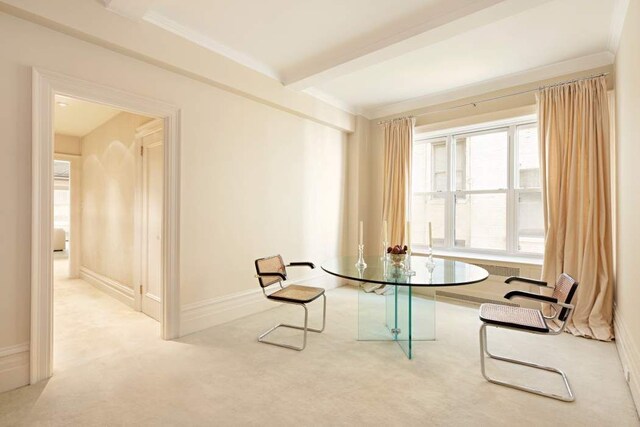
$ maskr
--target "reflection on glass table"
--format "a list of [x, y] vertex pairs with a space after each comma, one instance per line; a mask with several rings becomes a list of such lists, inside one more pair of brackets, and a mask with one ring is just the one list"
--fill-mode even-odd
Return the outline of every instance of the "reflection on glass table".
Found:
[[358, 341], [377, 341], [384, 340], [397, 341], [409, 359], [413, 357], [412, 343], [417, 340], [435, 340], [435, 319], [436, 287], [457, 286], [477, 283], [487, 279], [489, 273], [484, 269], [474, 265], [458, 261], [414, 256], [408, 259], [404, 267], [395, 266], [387, 259], [379, 257], [365, 257], [366, 268], [356, 268], [357, 257], [343, 257], [330, 260], [322, 265], [323, 270], [336, 276], [360, 282], [358, 293]]

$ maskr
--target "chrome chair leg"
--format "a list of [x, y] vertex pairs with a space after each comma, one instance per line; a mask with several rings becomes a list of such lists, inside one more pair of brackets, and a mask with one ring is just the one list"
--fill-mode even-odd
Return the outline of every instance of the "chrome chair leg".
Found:
[[[300, 326], [287, 324], [278, 324], [263, 333], [258, 337], [258, 341], [262, 343], [269, 344], [285, 348], [301, 351], [306, 348], [308, 331], [313, 332], [320, 333], [324, 331], [326, 323], [326, 295], [323, 294], [323, 313], [322, 328], [320, 329], [308, 328], [308, 309], [306, 304], [302, 304], [288, 303], [291, 304], [298, 305], [304, 307], [305, 313], [304, 326]], [[304, 331], [303, 338], [303, 344], [301, 347], [292, 345], [268, 341], [264, 338], [281, 326], [282, 327]]]
[[[486, 380], [492, 383], [516, 389], [566, 402], [573, 402], [575, 398], [566, 375], [564, 372], [558, 369], [520, 360], [495, 355], [489, 352], [487, 342], [487, 324], [483, 323], [479, 330], [480, 345], [481, 373]], [[486, 374], [485, 361], [485, 355], [493, 359], [509, 363], [512, 363], [543, 370], [559, 374], [563, 379], [566, 391], [568, 392], [568, 396], [562, 396], [544, 391], [499, 380], [491, 378]]]

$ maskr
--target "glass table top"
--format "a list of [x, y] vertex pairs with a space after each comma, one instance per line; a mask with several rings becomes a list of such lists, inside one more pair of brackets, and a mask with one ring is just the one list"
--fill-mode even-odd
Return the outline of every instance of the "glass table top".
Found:
[[357, 257], [341, 257], [332, 259], [322, 264], [322, 269], [328, 273], [336, 276], [358, 281], [382, 284], [432, 287], [465, 285], [485, 281], [489, 275], [486, 269], [464, 262], [433, 257], [432, 273], [427, 267], [428, 257], [419, 256], [412, 256], [409, 264], [411, 273], [404, 268], [394, 266], [389, 260], [385, 261], [379, 256], [363, 257], [367, 267], [363, 269], [356, 268]]

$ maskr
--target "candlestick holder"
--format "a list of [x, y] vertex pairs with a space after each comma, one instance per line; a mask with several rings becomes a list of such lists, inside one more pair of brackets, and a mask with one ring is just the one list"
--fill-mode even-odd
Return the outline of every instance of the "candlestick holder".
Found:
[[387, 251], [387, 250], [389, 246], [388, 240], [387, 242], [386, 240], [382, 242], [382, 255], [380, 259], [383, 260], [388, 260], [389, 257]]
[[410, 276], [412, 276], [416, 274], [416, 272], [412, 270], [412, 265], [411, 267], [412, 261], [412, 254], [410, 248], [409, 248], [407, 252], [406, 257], [404, 264], [404, 267], [405, 275]]
[[427, 257], [426, 266], [430, 274], [432, 273], [435, 267], [435, 263], [433, 259], [433, 252], [431, 246], [428, 246], [426, 252]]
[[363, 269], [367, 267], [367, 265], [364, 260], [364, 245], [359, 243], [358, 248], [358, 260], [355, 265], [357, 269]]

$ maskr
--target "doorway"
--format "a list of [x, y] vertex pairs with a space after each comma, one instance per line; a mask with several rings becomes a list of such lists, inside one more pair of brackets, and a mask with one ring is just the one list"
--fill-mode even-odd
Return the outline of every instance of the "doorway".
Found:
[[[153, 183], [154, 200], [148, 200], [154, 209], [161, 209], [162, 217], [154, 225], [161, 231], [155, 245], [148, 245], [153, 251], [153, 256], [161, 260], [159, 271], [154, 278], [154, 288], [149, 284], [149, 295], [158, 296], [159, 301], [154, 310], [160, 322], [162, 339], [172, 339], [179, 336], [179, 296], [178, 291], [179, 225], [179, 109], [161, 102], [56, 73], [33, 69], [33, 157], [32, 180], [33, 201], [32, 232], [32, 293], [30, 360], [30, 380], [31, 384], [50, 377], [53, 371], [53, 298], [54, 172], [54, 138], [53, 125], [55, 98], [61, 96], [91, 102], [132, 113], [158, 117], [162, 127], [162, 152], [156, 151], [152, 162], [162, 164], [161, 184]], [[137, 256], [128, 261], [135, 264]], [[132, 296], [139, 293], [132, 290]], [[157, 198], [159, 192], [163, 197]], [[71, 243], [74, 238], [71, 232]]]
[[139, 262], [137, 267], [139, 279], [139, 296], [136, 306], [139, 310], [156, 320], [160, 320], [162, 313], [162, 231], [163, 167], [164, 149], [163, 124], [161, 120], [154, 120], [136, 129], [136, 144], [140, 154], [137, 168], [138, 174], [136, 190], [136, 247]]
[[[128, 343], [134, 336], [136, 341], [156, 337], [162, 310], [162, 223], [164, 138], [162, 120], [66, 96], [56, 95], [53, 125], [54, 133], [53, 193], [54, 209], [53, 246], [54, 292], [54, 372], [61, 372], [71, 367], [85, 365], [112, 354], [116, 347], [120, 352], [135, 351]], [[142, 218], [142, 245], [134, 245], [136, 217]], [[70, 251], [80, 263], [79, 274], [72, 274], [69, 267]], [[135, 280], [134, 269], [141, 269], [141, 280]], [[141, 205], [137, 204], [137, 194], [141, 194]], [[138, 282], [144, 291], [137, 293]], [[72, 174], [71, 162], [76, 166]]]

